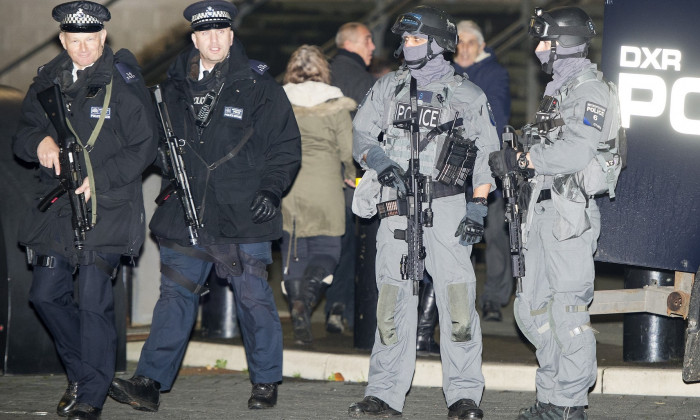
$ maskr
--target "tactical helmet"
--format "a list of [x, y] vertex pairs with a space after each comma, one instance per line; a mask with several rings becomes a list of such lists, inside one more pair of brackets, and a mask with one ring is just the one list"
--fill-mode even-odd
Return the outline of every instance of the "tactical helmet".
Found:
[[592, 20], [586, 12], [579, 8], [575, 7], [565, 7], [544, 11], [540, 8], [535, 8], [535, 15], [531, 18], [528, 31], [529, 35], [535, 38], [546, 41], [555, 41], [560, 45], [564, 47], [572, 47], [588, 43], [596, 34], [595, 27]]
[[407, 12], [399, 15], [391, 30], [393, 34], [401, 35], [405, 32], [412, 34], [420, 33], [433, 38], [437, 43], [441, 47], [446, 51], [455, 52], [458, 36], [456, 26], [452, 17], [446, 13], [438, 9], [428, 6], [419, 6]]

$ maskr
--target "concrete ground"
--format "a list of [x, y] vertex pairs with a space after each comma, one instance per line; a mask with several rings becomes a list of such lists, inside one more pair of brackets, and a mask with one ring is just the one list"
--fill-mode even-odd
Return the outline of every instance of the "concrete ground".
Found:
[[[249, 411], [246, 404], [250, 389], [245, 358], [240, 338], [205, 340], [194, 332], [178, 379], [170, 392], [162, 394], [161, 410], [156, 413], [139, 412], [107, 399], [102, 419], [118, 419], [347, 419], [347, 405], [362, 399], [369, 361], [369, 351], [354, 349], [352, 333], [330, 334], [325, 331], [321, 305], [312, 318], [315, 341], [312, 347], [300, 347], [293, 344], [289, 315], [277, 281], [279, 266], [273, 265], [270, 269], [271, 284], [276, 291], [284, 332], [284, 381], [280, 388], [278, 406], [273, 410]], [[700, 419], [700, 384], [686, 384], [681, 379], [681, 361], [658, 364], [629, 363], [623, 360], [623, 316], [593, 316], [592, 325], [597, 331], [598, 381], [589, 394], [589, 415], [591, 419]], [[533, 349], [519, 334], [513, 318], [512, 301], [503, 311], [503, 322], [482, 322], [484, 344], [483, 365], [486, 387], [481, 406], [487, 419], [514, 419], [520, 407], [530, 406], [535, 399], [534, 377], [537, 364]], [[65, 387], [65, 378], [61, 375], [7, 376], [0, 376], [0, 419], [47, 417], [56, 419], [55, 406]], [[440, 358], [418, 358], [412, 388], [407, 397], [403, 417], [410, 419], [446, 418], [447, 410], [441, 388]], [[117, 374], [126, 379], [133, 374], [148, 328], [131, 328], [127, 345], [127, 371]], [[596, 280], [596, 289], [619, 289], [623, 287], [621, 273], [612, 267], [600, 266]], [[485, 275], [485, 267], [477, 258], [476, 269], [479, 291]]]

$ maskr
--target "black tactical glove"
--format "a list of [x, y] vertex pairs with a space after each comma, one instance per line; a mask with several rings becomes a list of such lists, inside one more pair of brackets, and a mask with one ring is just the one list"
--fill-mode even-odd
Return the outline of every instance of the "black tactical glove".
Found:
[[460, 223], [455, 234], [455, 237], [460, 237], [459, 241], [461, 245], [467, 246], [475, 244], [481, 241], [484, 233], [484, 218], [486, 217], [488, 209], [486, 205], [474, 202], [467, 202], [467, 211], [465, 216]]
[[260, 190], [256, 194], [250, 206], [250, 209], [252, 213], [252, 219], [254, 223], [259, 224], [272, 220], [277, 214], [279, 210], [280, 199], [274, 194], [268, 191]]
[[400, 165], [388, 157], [380, 147], [374, 146], [367, 151], [366, 158], [366, 162], [368, 166], [376, 171], [378, 175], [378, 181], [384, 186], [397, 189], [400, 196], [406, 196], [407, 188], [405, 180], [405, 172], [400, 166]]
[[488, 162], [494, 176], [501, 178], [508, 173], [518, 170], [517, 159], [517, 151], [512, 148], [506, 148], [504, 149], [490, 153]]

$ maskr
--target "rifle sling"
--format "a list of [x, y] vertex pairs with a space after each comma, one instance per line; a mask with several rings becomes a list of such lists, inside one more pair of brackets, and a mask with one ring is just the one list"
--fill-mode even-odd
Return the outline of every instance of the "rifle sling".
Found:
[[[97, 217], [97, 197], [95, 189], [94, 175], [89, 153], [92, 149], [98, 137], [103, 125], [106, 115], [109, 103], [111, 99], [113, 77], [111, 78], [109, 83], [106, 87], [105, 97], [98, 121], [89, 138], [87, 144], [83, 144], [67, 116], [66, 117], [66, 122], [68, 127], [75, 137], [77, 141], [81, 146], [86, 165], [90, 187], [92, 216], [91, 225], [95, 226]], [[71, 191], [70, 193], [75, 193]]]
[[207, 169], [204, 192], [202, 197], [200, 209], [201, 209], [201, 214], [204, 214], [206, 199], [207, 189], [211, 172], [227, 161], [235, 157], [252, 136], [254, 134], [255, 128], [251, 126], [244, 134], [240, 141], [233, 149], [224, 156], [212, 164], [209, 164], [187, 143], [193, 153], [204, 165]]

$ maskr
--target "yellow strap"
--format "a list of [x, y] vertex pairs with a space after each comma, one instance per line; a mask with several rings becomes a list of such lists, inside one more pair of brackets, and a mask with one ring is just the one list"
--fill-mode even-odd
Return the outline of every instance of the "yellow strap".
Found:
[[105, 98], [98, 121], [89, 138], [86, 146], [81, 141], [77, 133], [73, 128], [69, 119], [66, 116], [66, 123], [78, 142], [81, 146], [86, 165], [90, 187], [92, 216], [91, 225], [95, 226], [97, 217], [97, 197], [95, 189], [94, 175], [89, 153], [96, 141], [103, 125], [111, 98], [112, 88], [112, 78], [106, 88]]

